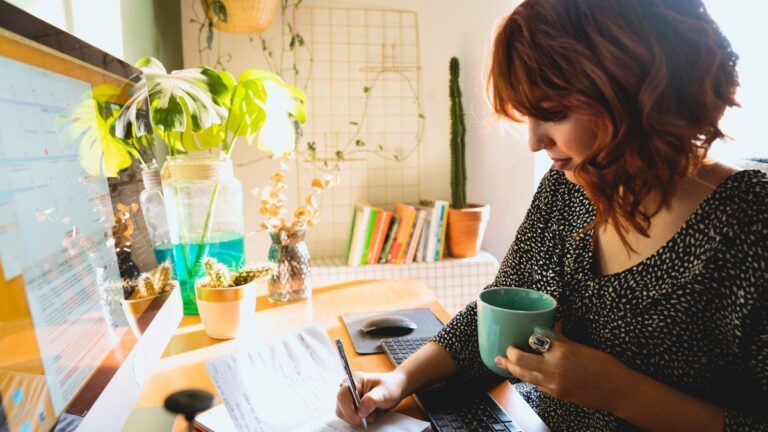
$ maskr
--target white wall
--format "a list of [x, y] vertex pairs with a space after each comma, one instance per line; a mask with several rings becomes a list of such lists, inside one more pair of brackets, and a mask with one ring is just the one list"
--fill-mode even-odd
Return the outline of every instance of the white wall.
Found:
[[[484, 0], [480, 3], [463, 0], [305, 0], [301, 7], [346, 7], [415, 10], [418, 15], [421, 61], [421, 100], [426, 119], [426, 126], [421, 151], [421, 194], [424, 199], [450, 198], [449, 165], [449, 130], [448, 63], [451, 56], [459, 57], [462, 67], [461, 84], [464, 95], [467, 129], [468, 198], [471, 202], [488, 203], [492, 206], [492, 215], [483, 247], [500, 258], [505, 254], [524, 215], [533, 193], [533, 155], [527, 151], [524, 129], [513, 132], [493, 116], [485, 100], [484, 85], [487, 69], [485, 62], [496, 20], [510, 12], [518, 2], [514, 0]], [[260, 51], [250, 46], [246, 35], [216, 33], [222, 44], [222, 51], [233, 55], [227, 68], [235, 75], [247, 67], [266, 67]], [[260, 220], [257, 205], [247, 191], [265, 184], [275, 165], [256, 164], [236, 170], [236, 174], [243, 184], [246, 195], [245, 211], [247, 229], [254, 229]], [[200, 61], [197, 51], [197, 27], [188, 21], [194, 16], [190, 0], [180, 0], [182, 7], [182, 30], [185, 67], [196, 66]], [[258, 233], [247, 238], [247, 255], [249, 260], [264, 259], [269, 243], [266, 234]], [[233, 154], [236, 163], [258, 157], [258, 151], [240, 143]], [[267, 33], [267, 38], [274, 37], [277, 21]], [[292, 190], [289, 197], [291, 205], [296, 203], [296, 191]]]
[[737, 69], [739, 73], [740, 86], [735, 95], [742, 107], [728, 109], [721, 122], [721, 130], [733, 139], [725, 142], [718, 142], [713, 145], [711, 155], [715, 158], [731, 164], [738, 164], [738, 159], [754, 157], [768, 158], [768, 148], [765, 137], [765, 104], [768, 99], [768, 58], [764, 42], [768, 41], [768, 28], [765, 24], [765, 18], [768, 14], [768, 3], [726, 0], [704, 0], [709, 12], [731, 43], [734, 50], [740, 57]]
[[47, 22], [66, 31], [91, 44], [119, 58], [123, 58], [123, 43], [120, 4], [120, 0], [10, 0], [9, 2]]
[[168, 66], [181, 67], [180, 12], [174, 0], [7, 0], [12, 4], [49, 23], [74, 35], [80, 39], [132, 64], [141, 57], [150, 55], [160, 59]]

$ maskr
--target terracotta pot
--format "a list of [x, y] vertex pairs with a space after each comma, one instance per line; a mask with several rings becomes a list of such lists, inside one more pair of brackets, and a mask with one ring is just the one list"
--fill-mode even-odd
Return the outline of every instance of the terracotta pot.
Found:
[[[243, 33], [255, 33], [262, 32], [268, 29], [272, 22], [276, 14], [280, 0], [222, 0], [227, 12], [227, 22], [218, 21], [214, 23], [214, 27], [224, 32]], [[207, 14], [209, 19], [213, 19], [213, 15], [210, 5], [210, 1], [205, 1]]]
[[459, 258], [474, 257], [480, 249], [490, 215], [490, 205], [474, 205], [470, 204], [470, 207], [459, 210], [451, 208], [449, 210], [447, 230], [447, 245], [450, 256]]

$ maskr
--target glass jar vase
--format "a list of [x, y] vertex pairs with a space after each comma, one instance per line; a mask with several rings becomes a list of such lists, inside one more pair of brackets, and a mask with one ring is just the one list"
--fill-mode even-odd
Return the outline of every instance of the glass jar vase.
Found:
[[270, 301], [283, 302], [294, 301], [309, 298], [312, 292], [309, 250], [304, 240], [306, 230], [293, 230], [286, 229], [270, 234], [272, 242], [268, 254], [268, 259], [277, 265], [277, 271], [270, 279], [268, 284]]
[[172, 246], [162, 189], [160, 173], [157, 167], [147, 168], [141, 171], [144, 189], [139, 196], [140, 205], [145, 225], [147, 229], [156, 260], [158, 264], [168, 261], [172, 262]]
[[196, 280], [204, 275], [202, 261], [205, 256], [213, 257], [233, 270], [238, 270], [243, 267], [245, 260], [244, 252], [242, 186], [233, 175], [232, 161], [187, 156], [167, 161], [163, 168], [163, 188], [170, 235], [173, 248], [174, 273], [180, 284], [185, 314], [198, 314], [194, 285]]

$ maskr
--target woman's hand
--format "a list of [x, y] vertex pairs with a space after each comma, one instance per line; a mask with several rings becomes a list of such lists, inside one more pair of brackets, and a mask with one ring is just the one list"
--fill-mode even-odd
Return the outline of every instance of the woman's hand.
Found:
[[369, 421], [373, 420], [376, 410], [388, 410], [399, 404], [404, 397], [404, 392], [406, 380], [404, 375], [396, 370], [388, 373], [366, 373], [358, 372], [354, 373], [355, 384], [361, 399], [359, 410], [355, 410], [348, 383], [344, 383], [340, 388], [337, 394], [336, 416], [349, 423], [355, 425], [359, 424], [361, 419], [365, 418]]
[[541, 355], [527, 353], [512, 346], [507, 349], [505, 357], [500, 356], [496, 358], [496, 365], [505, 369], [521, 380], [536, 386], [539, 390], [559, 399], [583, 406], [611, 411], [612, 405], [629, 369], [614, 357], [608, 354], [574, 342], [566, 338], [561, 331], [562, 325], [558, 322], [554, 328], [556, 337], [549, 350]]

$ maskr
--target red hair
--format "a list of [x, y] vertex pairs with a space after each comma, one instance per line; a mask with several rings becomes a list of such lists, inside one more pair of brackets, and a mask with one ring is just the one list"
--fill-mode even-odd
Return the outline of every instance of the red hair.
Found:
[[[726, 107], [737, 105], [734, 96], [738, 81], [735, 67], [738, 58], [700, 0], [526, 0], [504, 21], [495, 37], [488, 89], [495, 112], [516, 121], [529, 117], [545, 121], [554, 121], [570, 115], [586, 116], [596, 121], [597, 137], [592, 153], [574, 169], [574, 174], [596, 208], [596, 219], [581, 232], [612, 222], [626, 247], [631, 249], [624, 235], [630, 229], [647, 236], [651, 217], [669, 203], [680, 178], [694, 171], [705, 157], [713, 141], [725, 137], [718, 124]], [[658, 205], [649, 209], [643, 205], [649, 197], [658, 197]]]

